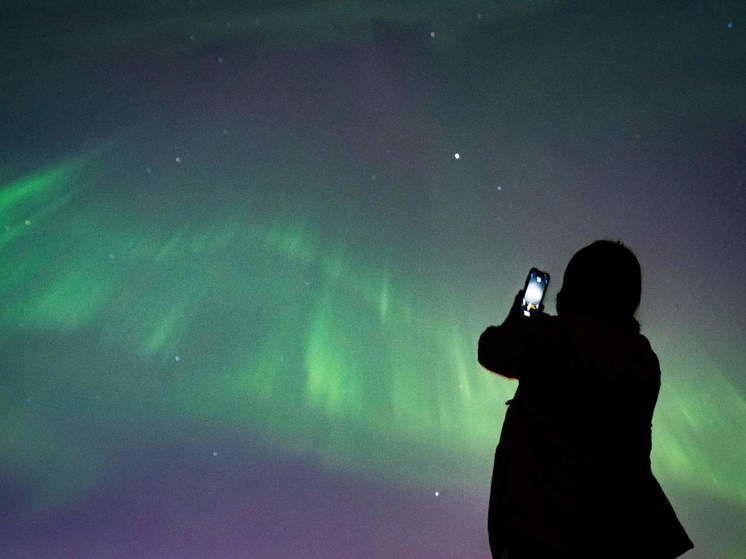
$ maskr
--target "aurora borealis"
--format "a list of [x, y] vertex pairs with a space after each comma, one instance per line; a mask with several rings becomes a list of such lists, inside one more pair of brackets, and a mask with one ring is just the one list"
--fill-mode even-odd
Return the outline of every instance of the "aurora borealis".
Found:
[[552, 314], [565, 265], [575, 250], [598, 238], [621, 239], [636, 252], [643, 270], [643, 293], [638, 318], [661, 362], [662, 386], [653, 424], [653, 470], [696, 546], [685, 558], [746, 558], [746, 296], [743, 279], [746, 273], [746, 13], [739, 2], [590, 3], [586, 2], [165, 2], [146, 3], [10, 2], [1, 24], [0, 157], [0, 484], [2, 557], [487, 558], [486, 516], [492, 458], [506, 406], [517, 385], [481, 369], [476, 360], [477, 337], [488, 324], [499, 324], [532, 265], [553, 274], [545, 309]]

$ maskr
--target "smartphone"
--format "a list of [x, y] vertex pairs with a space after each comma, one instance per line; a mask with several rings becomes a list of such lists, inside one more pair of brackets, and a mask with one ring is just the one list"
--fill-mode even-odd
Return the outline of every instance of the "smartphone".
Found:
[[542, 271], [532, 267], [526, 279], [524, 290], [524, 294], [521, 309], [524, 316], [529, 317], [536, 313], [541, 305], [549, 283], [550, 277], [549, 273]]

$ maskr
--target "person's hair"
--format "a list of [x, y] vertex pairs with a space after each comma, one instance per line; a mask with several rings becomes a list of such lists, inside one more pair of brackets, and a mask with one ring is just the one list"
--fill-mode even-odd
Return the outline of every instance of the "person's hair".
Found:
[[620, 241], [598, 240], [576, 252], [570, 260], [564, 273], [562, 286], [556, 297], [556, 306], [558, 314], [568, 311], [593, 317], [629, 332], [639, 333], [640, 326], [634, 315], [640, 303], [641, 287], [641, 270], [638, 260], [632, 251]]

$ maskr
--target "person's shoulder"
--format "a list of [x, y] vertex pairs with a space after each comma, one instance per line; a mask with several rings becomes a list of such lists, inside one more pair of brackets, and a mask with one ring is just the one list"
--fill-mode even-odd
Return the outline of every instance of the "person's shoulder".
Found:
[[628, 381], [632, 378], [643, 380], [658, 379], [660, 375], [658, 359], [647, 337], [640, 333], [628, 331], [607, 323], [594, 317], [572, 313], [563, 313], [561, 320], [570, 335], [568, 339], [572, 346], [599, 375], [607, 379], [615, 380], [623, 378]]
[[637, 333], [637, 338], [640, 349], [641, 356], [640, 360], [646, 364], [650, 370], [655, 371], [655, 376], [660, 377], [660, 365], [658, 357], [647, 337], [641, 333]]
[[639, 344], [645, 348], [646, 349], [654, 353], [650, 340], [643, 334], [639, 332], [636, 336]]

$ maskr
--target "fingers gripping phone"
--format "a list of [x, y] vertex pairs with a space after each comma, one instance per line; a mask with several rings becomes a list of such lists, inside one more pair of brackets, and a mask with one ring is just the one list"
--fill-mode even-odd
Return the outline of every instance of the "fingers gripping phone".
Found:
[[549, 273], [541, 271], [532, 267], [525, 281], [523, 300], [522, 299], [521, 309], [523, 316], [529, 317], [543, 310], [543, 299], [549, 284], [550, 278]]

